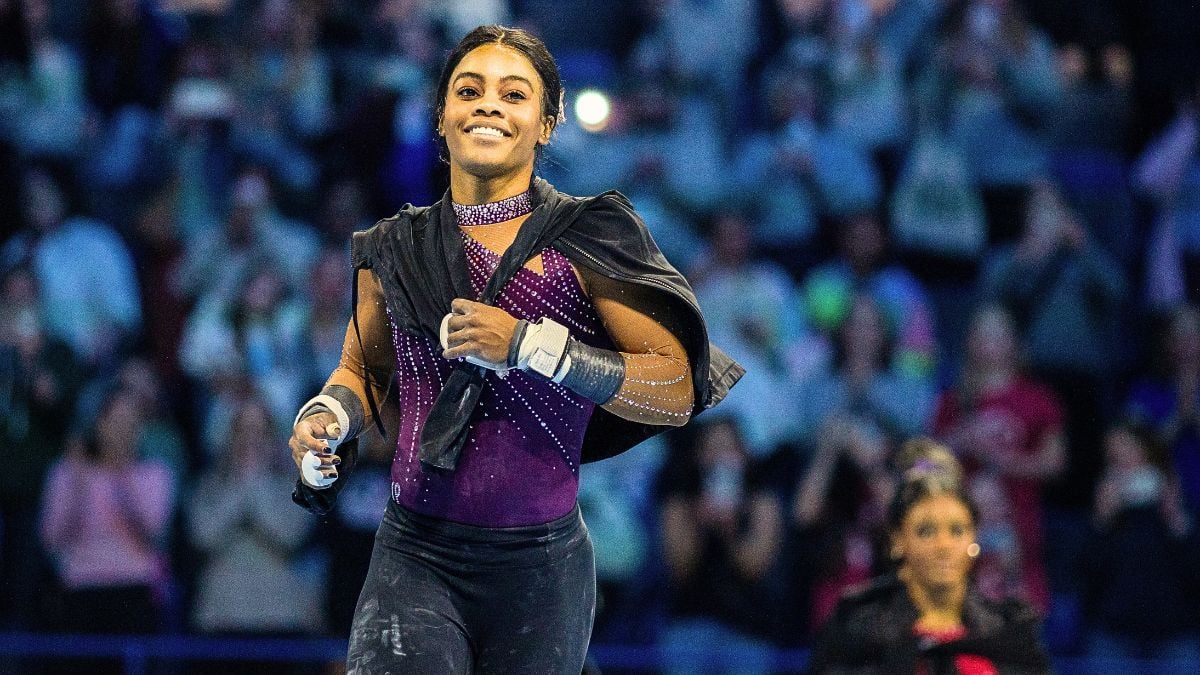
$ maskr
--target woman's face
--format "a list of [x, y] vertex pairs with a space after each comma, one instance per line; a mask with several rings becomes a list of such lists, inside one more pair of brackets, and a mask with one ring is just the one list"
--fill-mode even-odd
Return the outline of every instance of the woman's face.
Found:
[[120, 392], [97, 421], [96, 434], [97, 445], [102, 459], [114, 462], [124, 462], [133, 460], [136, 455], [137, 445], [143, 417], [138, 401], [132, 393]]
[[894, 543], [903, 557], [903, 568], [909, 572], [908, 580], [927, 588], [949, 588], [965, 584], [973, 562], [968, 547], [976, 541], [976, 530], [968, 508], [960, 499], [949, 495], [935, 495], [919, 501], [909, 509], [898, 532], [894, 534]]
[[874, 301], [865, 296], [860, 296], [855, 301], [843, 327], [843, 347], [848, 358], [860, 358], [872, 362], [877, 362], [883, 350], [886, 337], [886, 330], [883, 317]]
[[977, 317], [972, 326], [968, 338], [968, 358], [978, 366], [989, 367], [1011, 367], [1016, 361], [1016, 337], [1011, 323], [1003, 312], [993, 310], [984, 312]]
[[446, 138], [451, 165], [480, 178], [502, 177], [524, 170], [532, 171], [536, 147], [549, 141], [553, 122], [542, 115], [543, 83], [527, 56], [514, 49], [495, 43], [481, 46], [466, 54], [453, 71], [445, 98], [445, 107], [438, 130]]
[[1168, 337], [1168, 351], [1173, 364], [1181, 364], [1192, 363], [1200, 358], [1200, 316], [1195, 309], [1189, 307], [1179, 311], [1172, 317]]
[[1121, 471], [1131, 471], [1142, 466], [1147, 463], [1145, 452], [1138, 438], [1128, 431], [1118, 428], [1109, 432], [1105, 439], [1105, 453], [1109, 468]]

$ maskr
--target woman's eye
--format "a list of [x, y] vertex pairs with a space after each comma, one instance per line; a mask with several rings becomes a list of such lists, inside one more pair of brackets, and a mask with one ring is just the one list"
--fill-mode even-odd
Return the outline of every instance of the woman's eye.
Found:
[[918, 537], [925, 538], [933, 536], [935, 529], [933, 525], [929, 524], [921, 524], [916, 527], [916, 534]]
[[964, 535], [966, 531], [966, 527], [960, 524], [952, 525], [950, 529], [953, 536], [960, 537]]
[[517, 91], [511, 91], [505, 94], [505, 99], [516, 100], [524, 100], [527, 98], [523, 92]]
[[478, 91], [473, 87], [462, 87], [456, 92], [460, 96], [469, 97], [478, 95]]

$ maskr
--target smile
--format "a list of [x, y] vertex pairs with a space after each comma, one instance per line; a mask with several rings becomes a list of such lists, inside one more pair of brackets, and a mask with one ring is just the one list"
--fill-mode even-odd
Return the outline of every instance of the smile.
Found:
[[501, 130], [493, 127], [481, 126], [474, 126], [466, 129], [466, 133], [471, 135], [491, 137], [494, 138], [502, 138], [508, 135], [508, 134]]

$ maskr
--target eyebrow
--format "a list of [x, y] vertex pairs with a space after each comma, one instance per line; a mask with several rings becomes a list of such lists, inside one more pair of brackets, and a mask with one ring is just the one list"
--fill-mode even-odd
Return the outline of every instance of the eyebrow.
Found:
[[[531, 90], [534, 89], [533, 83], [528, 79], [519, 75], [507, 75], [500, 78], [501, 83], [512, 81], [517, 81], [525, 83]], [[487, 80], [483, 75], [475, 72], [465, 71], [454, 78], [453, 82], [457, 82], [460, 78], [473, 78], [483, 81]]]

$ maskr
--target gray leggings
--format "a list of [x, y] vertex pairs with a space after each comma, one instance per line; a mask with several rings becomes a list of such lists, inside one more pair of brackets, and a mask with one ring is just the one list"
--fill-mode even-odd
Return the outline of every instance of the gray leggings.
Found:
[[595, 610], [595, 573], [593, 548], [577, 506], [559, 519], [543, 525], [511, 528], [483, 528], [453, 523], [414, 513], [389, 500], [374, 546], [368, 573], [356, 608], [349, 642], [348, 675], [420, 674], [439, 675], [500, 674], [580, 674], [586, 655]]

